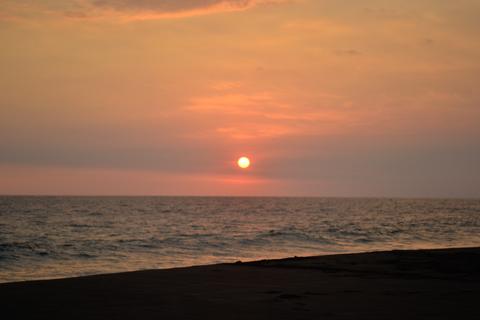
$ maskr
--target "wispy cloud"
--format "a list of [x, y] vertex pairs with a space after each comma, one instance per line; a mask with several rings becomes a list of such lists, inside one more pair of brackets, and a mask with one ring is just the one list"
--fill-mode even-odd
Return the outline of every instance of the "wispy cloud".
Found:
[[249, 9], [259, 5], [281, 3], [290, 1], [292, 0], [54, 0], [42, 2], [30, 0], [24, 0], [17, 2], [0, 2], [0, 20], [11, 20], [15, 18], [22, 18], [23, 20], [36, 17], [48, 16], [52, 17], [61, 16], [71, 19], [93, 19], [114, 17], [129, 20], [138, 20], [172, 18], [177, 18], [226, 12], [240, 11]]
[[339, 50], [334, 50], [335, 54], [342, 56], [355, 56], [363, 54], [359, 51], [354, 49], [341, 49]]
[[221, 120], [213, 125], [215, 132], [223, 136], [237, 140], [264, 139], [269, 139], [284, 136], [319, 135], [336, 131], [339, 126], [344, 128], [350, 125], [352, 120], [348, 120], [349, 115], [330, 108], [305, 107], [299, 102], [295, 104], [279, 99], [275, 93], [271, 92], [229, 93], [218, 92], [210, 96], [194, 97], [186, 108], [190, 114], [194, 113], [197, 118], [204, 116], [210, 119], [214, 118]]
[[268, 2], [263, 0], [89, 0], [94, 5], [100, 7], [108, 7], [120, 10], [136, 10], [161, 12], [165, 13], [180, 12], [205, 9], [206, 8], [219, 8], [236, 10], [248, 8], [258, 4]]
[[289, 0], [83, 0], [85, 10], [94, 15], [109, 13], [131, 18], [136, 19], [174, 18], [208, 14], [246, 10], [259, 5], [285, 2]]

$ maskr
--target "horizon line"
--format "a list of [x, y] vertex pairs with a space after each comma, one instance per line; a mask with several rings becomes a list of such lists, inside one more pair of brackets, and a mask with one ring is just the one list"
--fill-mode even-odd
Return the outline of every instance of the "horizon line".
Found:
[[0, 194], [0, 197], [79, 197], [77, 198], [86, 197], [120, 197], [143, 198], [148, 197], [195, 198], [312, 198], [347, 199], [376, 199], [421, 200], [480, 200], [480, 196], [466, 196], [462, 197], [448, 196], [357, 196], [354, 195], [350, 196], [332, 196], [310, 195], [164, 195], [159, 194], [145, 195], [112, 194]]

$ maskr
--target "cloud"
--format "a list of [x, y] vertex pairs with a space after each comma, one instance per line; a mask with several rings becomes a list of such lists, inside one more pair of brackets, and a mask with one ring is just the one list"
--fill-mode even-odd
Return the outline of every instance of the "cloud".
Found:
[[345, 36], [358, 34], [358, 29], [351, 26], [345, 23], [340, 23], [340, 22], [322, 17], [321, 19], [305, 19], [289, 21], [284, 24], [285, 30], [289, 31], [313, 34], [317, 34], [337, 37], [340, 36]]
[[336, 132], [340, 129], [345, 130], [352, 125], [354, 115], [343, 112], [327, 107], [307, 107], [298, 101], [294, 103], [281, 99], [273, 92], [235, 92], [217, 92], [213, 95], [196, 97], [191, 99], [189, 104], [185, 109], [189, 114], [193, 114], [197, 120], [204, 118], [217, 120], [210, 123], [208, 130], [214, 128], [214, 132], [222, 136], [236, 140], [250, 140], [269, 139], [288, 136], [321, 135]]
[[355, 56], [363, 54], [359, 51], [354, 49], [342, 49], [340, 50], [334, 50], [335, 54], [342, 56]]
[[149, 10], [161, 12], [174, 12], [194, 10], [217, 6], [222, 6], [234, 8], [245, 8], [252, 5], [258, 1], [248, 0], [95, 0], [91, 1], [93, 5], [101, 7], [108, 7], [120, 10]]
[[187, 17], [225, 12], [242, 11], [261, 5], [290, 2], [296, 0], [54, 0], [46, 1], [24, 0], [16, 2], [3, 2], [0, 0], [0, 21], [17, 20], [27, 20], [45, 18], [49, 18], [61, 16], [68, 19], [88, 19], [119, 18], [123, 20], [140, 20]]
[[93, 9], [110, 10], [125, 14], [137, 15], [141, 14], [140, 18], [146, 18], [177, 17], [207, 14], [219, 12], [224, 12], [245, 10], [261, 4], [267, 4], [284, 2], [287, 0], [85, 0], [85, 3]]
[[67, 17], [70, 18], [77, 18], [79, 19], [86, 18], [88, 17], [86, 13], [79, 11], [67, 11], [63, 14]]

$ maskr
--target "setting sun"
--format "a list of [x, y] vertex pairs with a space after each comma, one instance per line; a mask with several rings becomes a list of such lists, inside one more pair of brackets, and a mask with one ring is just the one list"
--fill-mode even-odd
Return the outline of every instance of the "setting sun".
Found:
[[240, 168], [245, 169], [249, 167], [250, 166], [250, 162], [249, 158], [245, 157], [242, 157], [238, 159], [237, 163]]

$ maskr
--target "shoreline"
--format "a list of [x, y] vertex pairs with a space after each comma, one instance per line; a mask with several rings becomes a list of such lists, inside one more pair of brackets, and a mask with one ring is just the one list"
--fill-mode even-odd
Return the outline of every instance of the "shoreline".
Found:
[[337, 319], [382, 319], [423, 319], [480, 318], [480, 311], [477, 305], [480, 297], [480, 247], [380, 251], [372, 252], [341, 254], [254, 261], [154, 270], [146, 270], [55, 279], [0, 283], [0, 299], [4, 312], [13, 318], [60, 319], [102, 319], [106, 318], [125, 319], [151, 319], [161, 317], [169, 319], [270, 319], [316, 319], [320, 318]]
[[149, 271], [160, 271], [195, 268], [202, 267], [208, 267], [228, 265], [236, 265], [243, 264], [245, 265], [263, 263], [284, 262], [293, 260], [312, 259], [319, 259], [325, 257], [350, 256], [355, 255], [362, 255], [382, 253], [397, 252], [437, 251], [452, 250], [461, 250], [476, 249], [480, 250], [480, 246], [469, 246], [435, 247], [429, 247], [427, 246], [414, 249], [381, 249], [369, 251], [349, 251], [338, 253], [327, 252], [313, 255], [288, 256], [284, 257], [247, 260], [240, 260], [233, 262], [218, 262], [202, 264], [184, 265], [161, 268], [150, 268], [130, 270], [107, 272], [80, 274], [69, 275], [50, 278], [50, 277], [20, 280], [6, 281], [0, 281], [0, 286], [6, 284], [13, 284], [31, 282], [37, 282], [62, 280], [93, 277], [98, 276], [105, 276], [119, 274], [126, 274]]

